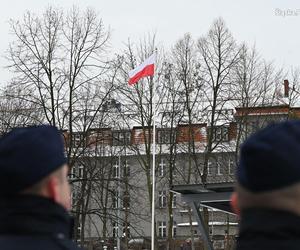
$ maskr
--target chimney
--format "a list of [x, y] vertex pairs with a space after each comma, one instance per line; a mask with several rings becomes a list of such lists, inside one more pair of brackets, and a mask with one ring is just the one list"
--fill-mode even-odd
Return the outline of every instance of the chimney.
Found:
[[284, 97], [289, 97], [289, 81], [288, 80], [284, 80]]

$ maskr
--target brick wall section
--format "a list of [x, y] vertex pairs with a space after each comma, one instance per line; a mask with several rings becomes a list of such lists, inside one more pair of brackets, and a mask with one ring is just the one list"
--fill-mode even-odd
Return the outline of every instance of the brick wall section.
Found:
[[291, 107], [290, 112], [289, 114], [291, 118], [298, 118], [299, 120], [300, 116], [300, 108], [292, 108]]
[[68, 131], [64, 130], [63, 129], [62, 133], [64, 145], [66, 148], [69, 147], [70, 143], [70, 137]]
[[[238, 119], [240, 117], [250, 115], [252, 114], [257, 116], [265, 114], [287, 114], [291, 118], [300, 119], [300, 108], [292, 108], [287, 105], [280, 105], [282, 106], [259, 107], [237, 108], [236, 109], [235, 117]], [[94, 147], [97, 142], [105, 145], [112, 145], [112, 132], [113, 132], [111, 128], [103, 128], [99, 129], [94, 129], [89, 132], [88, 145]], [[152, 144], [152, 127], [138, 127], [133, 127], [131, 131], [131, 140], [133, 145], [146, 144], [145, 136], [148, 139], [150, 136], [150, 141]], [[207, 123], [201, 123], [199, 124], [193, 124], [191, 129], [194, 135], [195, 142], [206, 142], [206, 133]], [[189, 135], [189, 124], [182, 124], [177, 126], [177, 143], [182, 143], [187, 142], [191, 139]], [[231, 122], [229, 125], [229, 141], [235, 141], [237, 134], [237, 126], [236, 122]], [[63, 131], [66, 146], [68, 147], [70, 143], [70, 137], [67, 131]], [[144, 138], [144, 131], [146, 133]], [[157, 128], [156, 132], [159, 130]], [[156, 138], [157, 141], [157, 135]]]
[[149, 137], [150, 135], [150, 140], [152, 143], [152, 127], [134, 127], [132, 130], [132, 143], [136, 145], [139, 144], [145, 144], [146, 141]]
[[281, 105], [279, 106], [260, 107], [256, 107], [238, 108], [240, 107], [235, 108], [236, 110], [235, 116], [238, 117], [253, 114], [261, 114], [280, 113], [289, 113], [290, 109], [289, 105]]
[[100, 129], [94, 129], [89, 132], [88, 140], [87, 141], [87, 145], [89, 145], [91, 147], [96, 146], [97, 142], [98, 143], [106, 145], [111, 145], [112, 141], [112, 132], [111, 128], [104, 128]]
[[238, 108], [234, 108], [236, 109], [235, 117], [240, 117], [249, 115], [254, 114], [258, 115], [269, 114], [274, 114], [278, 113], [279, 114], [286, 113], [291, 119], [295, 118], [296, 119], [300, 119], [300, 108], [298, 107], [291, 107], [288, 105], [281, 105], [279, 106], [259, 107]]
[[235, 122], [231, 122], [229, 125], [229, 141], [231, 141], [236, 140], [237, 134], [237, 124]]
[[[189, 125], [179, 125], [177, 128], [177, 143], [187, 142], [191, 140], [192, 139], [189, 132]], [[206, 127], [206, 124], [204, 123], [202, 124], [193, 124], [191, 129], [194, 137], [195, 142], [205, 142], [206, 140], [206, 135], [201, 133], [202, 129]]]
[[[94, 129], [89, 132], [88, 135], [87, 145], [90, 147], [96, 146], [96, 143], [107, 145], [112, 145], [112, 134], [113, 132], [111, 128], [103, 128], [101, 129]], [[145, 138], [149, 138], [150, 133], [150, 140], [152, 144], [152, 128], [134, 127], [131, 131], [131, 138], [132, 144], [136, 145], [145, 143]], [[206, 143], [206, 129], [207, 123], [201, 124], [193, 124], [191, 129], [194, 137], [195, 142], [201, 142]], [[191, 139], [189, 133], [189, 125], [179, 125], [177, 128], [177, 143], [182, 143], [187, 142]], [[229, 126], [229, 140], [235, 140], [237, 132], [236, 130], [237, 128], [236, 123], [232, 122]], [[67, 148], [70, 144], [71, 140], [70, 135], [65, 130], [63, 133], [65, 141]], [[156, 141], [157, 139], [157, 134], [158, 128], [156, 131]], [[145, 137], [144, 136], [144, 132], [145, 130]], [[299, 114], [300, 116], [300, 109]]]

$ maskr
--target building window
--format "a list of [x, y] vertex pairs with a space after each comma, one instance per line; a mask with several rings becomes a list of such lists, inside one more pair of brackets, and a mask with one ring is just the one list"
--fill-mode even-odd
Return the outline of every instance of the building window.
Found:
[[159, 177], [164, 177], [165, 175], [166, 164], [164, 159], [161, 159], [160, 163], [159, 164]]
[[75, 191], [73, 190], [71, 193], [71, 206], [74, 207], [75, 207], [75, 206], [77, 202], [77, 195]]
[[234, 164], [234, 160], [233, 159], [229, 159], [228, 167], [228, 171], [229, 175], [233, 175], [235, 170]]
[[166, 191], [159, 191], [159, 208], [165, 208], [166, 206], [167, 200]]
[[113, 238], [117, 238], [118, 236], [118, 226], [117, 222], [113, 222], [113, 226], [112, 224], [113, 228]]
[[125, 209], [129, 209], [130, 207], [130, 195], [128, 193], [124, 192], [123, 197], [123, 208]]
[[222, 127], [222, 140], [225, 141], [229, 141], [229, 127]]
[[119, 163], [117, 160], [113, 166], [113, 173], [112, 174], [113, 178], [119, 178]]
[[221, 169], [221, 165], [218, 161], [216, 165], [217, 165], [217, 175], [222, 175]]
[[213, 129], [212, 134], [213, 132], [212, 138], [213, 142], [224, 142], [229, 141], [229, 127], [227, 126], [217, 126], [213, 127]]
[[76, 232], [76, 236], [77, 242], [80, 242], [81, 236], [81, 231], [82, 229], [80, 224], [78, 224]]
[[123, 177], [129, 177], [130, 175], [130, 166], [127, 160], [125, 160], [123, 164]]
[[159, 237], [165, 238], [166, 236], [166, 223], [165, 221], [161, 221], [158, 223], [159, 227], [158, 234], [159, 232]]
[[212, 175], [212, 163], [209, 159], [208, 161], [207, 168], [207, 175], [210, 176]]
[[82, 179], [84, 176], [84, 168], [81, 164], [78, 168], [78, 178]]
[[177, 173], [177, 164], [174, 159], [172, 166], [171, 165], [172, 169], [172, 173], [173, 177], [176, 177]]
[[170, 129], [162, 129], [157, 131], [157, 139], [159, 144], [170, 144], [172, 142], [171, 139], [172, 134]]
[[73, 166], [71, 169], [69, 177], [71, 181], [72, 180], [76, 179], [76, 173], [77, 175], [76, 170], [76, 166]]
[[176, 221], [173, 221], [173, 225], [172, 236], [174, 239], [177, 235], [177, 225]]
[[173, 193], [172, 202], [172, 208], [176, 208], [177, 204], [177, 197], [175, 193]]
[[71, 143], [73, 147], [77, 148], [78, 147], [84, 147], [85, 145], [85, 138], [84, 133], [80, 132], [73, 132], [72, 135], [71, 139], [72, 141]]
[[119, 208], [119, 200], [118, 193], [114, 194], [113, 193], [112, 202], [112, 207], [116, 209], [117, 208]]
[[126, 223], [123, 223], [123, 232], [122, 237], [125, 237], [130, 238], [130, 225], [128, 222], [126, 227]]
[[117, 146], [130, 145], [131, 139], [131, 131], [114, 131], [112, 134], [112, 144], [115, 146]]

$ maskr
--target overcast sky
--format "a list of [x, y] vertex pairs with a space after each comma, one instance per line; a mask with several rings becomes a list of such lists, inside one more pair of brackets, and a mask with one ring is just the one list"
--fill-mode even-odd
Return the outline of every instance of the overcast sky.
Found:
[[[92, 7], [97, 11], [107, 27], [112, 29], [112, 47], [118, 50], [122, 48], [122, 43], [129, 39], [136, 41], [148, 33], [156, 32], [158, 41], [168, 48], [187, 32], [191, 33], [194, 39], [206, 34], [214, 19], [222, 17], [235, 38], [240, 42], [244, 41], [248, 44], [255, 45], [264, 58], [275, 61], [276, 65], [287, 67], [293, 66], [300, 67], [300, 0], [254, 0], [250, 1], [238, 0], [137, 0], [86, 0], [82, 1], [68, 0], [8, 0], [2, 5], [0, 11], [0, 28], [1, 32], [0, 53], [4, 57], [9, 42], [14, 38], [10, 35], [8, 20], [21, 18], [26, 9], [36, 13], [42, 13], [48, 5], [67, 9], [75, 5], [81, 8]], [[0, 83], [4, 84], [12, 77], [4, 67], [8, 62], [2, 57], [0, 61]]]

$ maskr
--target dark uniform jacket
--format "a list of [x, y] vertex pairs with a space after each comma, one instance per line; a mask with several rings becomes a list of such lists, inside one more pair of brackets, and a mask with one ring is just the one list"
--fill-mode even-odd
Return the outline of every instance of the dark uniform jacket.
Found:
[[27, 195], [22, 195], [22, 196], [7, 198], [0, 198], [0, 250], [59, 250], [57, 249], [65, 250], [72, 249], [81, 250], [70, 240], [71, 224], [71, 219], [67, 212], [63, 207], [48, 199], [42, 197]]
[[249, 209], [242, 212], [242, 219], [240, 223], [240, 230], [239, 237], [237, 240], [237, 250], [264, 250], [268, 249], [275, 250], [300, 250], [300, 216], [288, 212], [282, 211], [271, 210], [265, 209]]

